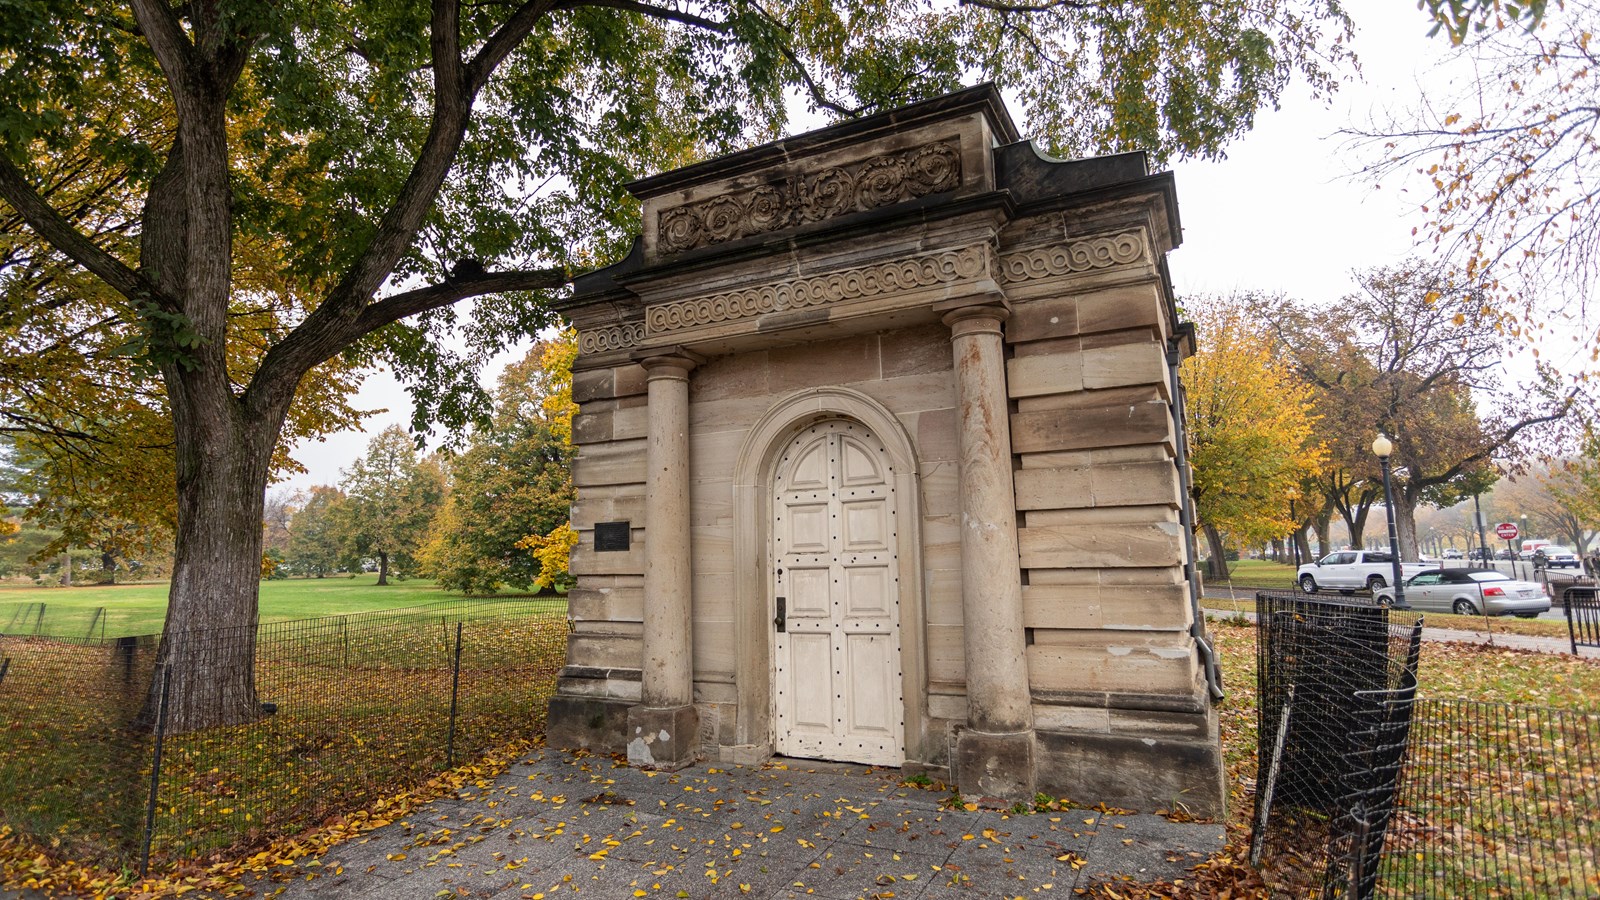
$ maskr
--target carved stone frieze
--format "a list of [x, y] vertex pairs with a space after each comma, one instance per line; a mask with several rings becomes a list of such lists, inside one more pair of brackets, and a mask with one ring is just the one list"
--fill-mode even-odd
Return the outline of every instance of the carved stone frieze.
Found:
[[633, 346], [645, 337], [645, 322], [639, 321], [584, 330], [579, 333], [579, 352], [583, 354], [595, 354], [624, 349]]
[[976, 278], [990, 271], [991, 248], [987, 245], [975, 245], [954, 250], [828, 273], [816, 276], [657, 305], [647, 309], [648, 333], [655, 334], [786, 310], [820, 306]]
[[857, 162], [828, 168], [812, 176], [792, 176], [751, 189], [661, 210], [657, 217], [657, 247], [661, 254], [672, 254], [700, 247], [879, 207], [955, 189], [961, 185], [961, 158], [957, 139], [929, 143], [903, 152], [877, 156]]
[[1093, 237], [1060, 245], [1055, 245], [1002, 255], [1001, 268], [1006, 282], [1017, 282], [1081, 272], [1140, 262], [1147, 258], [1143, 236], [1138, 231], [1114, 235]]

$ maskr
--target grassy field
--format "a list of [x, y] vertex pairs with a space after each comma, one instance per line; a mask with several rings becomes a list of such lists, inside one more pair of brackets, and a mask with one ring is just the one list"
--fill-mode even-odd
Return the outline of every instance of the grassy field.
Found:
[[[0, 586], [0, 632], [19, 629], [22, 610], [29, 604], [45, 604], [45, 633], [75, 636], [84, 633], [100, 607], [106, 610], [105, 634], [112, 636], [160, 633], [167, 603], [168, 584], [164, 583], [74, 587]], [[418, 605], [437, 601], [462, 599], [460, 594], [443, 591], [431, 580], [409, 579], [378, 588], [374, 573], [354, 577], [340, 576], [321, 579], [292, 579], [262, 582], [260, 594], [260, 619], [264, 622], [347, 614]], [[33, 632], [31, 617], [25, 631]]]

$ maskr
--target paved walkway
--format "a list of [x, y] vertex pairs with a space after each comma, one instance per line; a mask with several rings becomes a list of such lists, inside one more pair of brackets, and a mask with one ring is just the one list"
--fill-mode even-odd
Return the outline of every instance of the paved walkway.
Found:
[[671, 775], [622, 767], [607, 757], [575, 758], [559, 751], [543, 751], [505, 772], [493, 786], [435, 802], [409, 817], [277, 874], [278, 880], [251, 885], [259, 895], [285, 898], [408, 900], [451, 897], [510, 898], [823, 898], [1003, 898], [1074, 894], [1074, 888], [1099, 881], [1174, 878], [1224, 845], [1222, 825], [1174, 823], [1154, 815], [1115, 815], [1080, 809], [1022, 815], [943, 808], [947, 794], [901, 786], [894, 772], [842, 766], [755, 769], [702, 764]]

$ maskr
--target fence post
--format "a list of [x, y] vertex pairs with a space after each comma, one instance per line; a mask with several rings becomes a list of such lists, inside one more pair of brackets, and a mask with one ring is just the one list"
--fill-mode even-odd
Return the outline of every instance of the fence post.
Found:
[[140, 877], [147, 877], [152, 844], [159, 789], [165, 726], [167, 713], [170, 683], [170, 670], [163, 665], [161, 691], [156, 718], [152, 762], [151, 780], [147, 804], [145, 830], [141, 856]]
[[447, 743], [447, 768], [453, 768], [454, 750], [454, 742], [456, 727], [459, 682], [460, 664], [462, 645], [462, 631], [463, 623], [458, 621], [456, 630], [454, 656], [452, 671], [452, 684]]
[[1250, 849], [1250, 863], [1258, 866], [1275, 791], [1277, 776], [1284, 749], [1294, 697], [1294, 685], [1290, 684], [1287, 690], [1282, 709], [1264, 784], [1258, 800], [1259, 811]]

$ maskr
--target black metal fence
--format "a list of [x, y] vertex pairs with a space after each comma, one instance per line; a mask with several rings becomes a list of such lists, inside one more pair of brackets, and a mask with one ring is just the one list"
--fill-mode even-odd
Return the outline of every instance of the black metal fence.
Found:
[[1568, 626], [1572, 654], [1579, 654], [1579, 646], [1600, 648], [1600, 592], [1594, 587], [1568, 587], [1562, 592], [1564, 611]]
[[1403, 897], [1600, 898], [1600, 711], [1555, 710], [1518, 704], [1419, 699], [1415, 692], [1421, 621], [1381, 607], [1265, 592], [1258, 594], [1258, 769], [1253, 856], [1273, 858], [1276, 871], [1296, 876], [1290, 892], [1334, 898]]
[[1415, 678], [1420, 642], [1420, 618], [1372, 604], [1309, 598], [1297, 594], [1264, 592], [1257, 594], [1258, 763], [1253, 860], [1266, 854], [1294, 859], [1293, 869], [1310, 881], [1326, 885], [1339, 897], [1351, 886], [1370, 885], [1375, 875], [1404, 755], [1416, 683]]
[[[171, 638], [185, 647], [170, 666], [158, 664], [156, 637], [53, 637], [33, 633], [0, 636], [0, 820], [75, 859], [122, 867], [159, 867], [211, 857], [309, 827], [420, 783], [436, 772], [496, 745], [537, 735], [566, 648], [566, 607], [562, 600], [452, 601], [398, 610], [268, 624], [250, 636], [210, 630]], [[188, 731], [175, 727], [195, 693], [253, 691], [244, 724]], [[255, 639], [254, 661], [237, 664], [236, 642]], [[177, 667], [208, 659], [204, 679], [185, 678]]]

